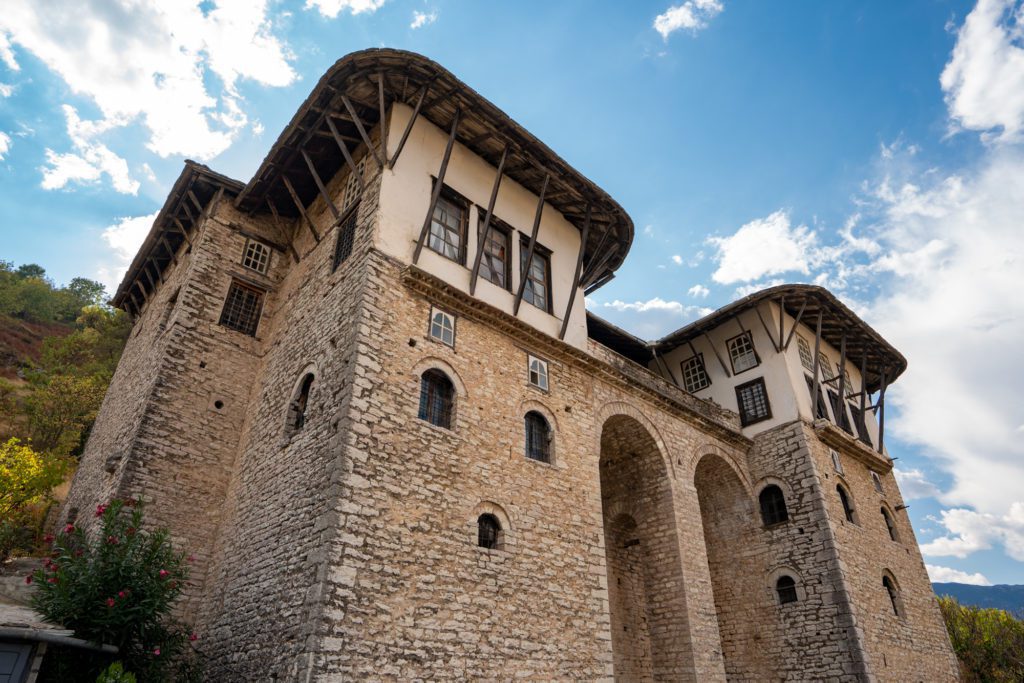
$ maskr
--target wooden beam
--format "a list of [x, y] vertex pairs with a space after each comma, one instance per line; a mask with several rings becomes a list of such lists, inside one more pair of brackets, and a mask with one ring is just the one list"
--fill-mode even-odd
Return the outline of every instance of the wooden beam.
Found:
[[[379, 106], [380, 144], [380, 153], [379, 158], [382, 162], [387, 161], [387, 137], [388, 129], [386, 117], [385, 78], [382, 70], [378, 75], [377, 86], [378, 84]], [[383, 170], [383, 162], [381, 167]]]
[[134, 282], [134, 286], [137, 287], [142, 294], [143, 295], [144, 303], [148, 303], [150, 295], [143, 284], [141, 279], [136, 278]]
[[[503, 171], [509, 149], [507, 144], [498, 165], [485, 216], [483, 227], [479, 236], [476, 253], [472, 267], [469, 294], [474, 296], [483, 254], [489, 234], [494, 207], [503, 175]], [[511, 273], [506, 273], [506, 277], [511, 277]]]
[[156, 286], [155, 281], [150, 274], [147, 267], [149, 262], [148, 260], [143, 263], [141, 269], [142, 273], [146, 276], [146, 279], [149, 283], [151, 289], [155, 292]]
[[704, 337], [727, 377], [731, 377], [733, 375], [719, 353], [713, 341], [705, 331], [702, 335]]
[[620, 249], [621, 245], [616, 243], [601, 256], [596, 262], [596, 264], [592, 262], [589, 274], [584, 277], [584, 286], [589, 287], [600, 274], [603, 268]]
[[586, 212], [586, 217], [581, 235], [581, 243], [577, 258], [572, 285], [570, 291], [569, 298], [559, 334], [559, 339], [563, 341], [567, 330], [577, 290], [580, 285], [580, 279], [582, 275], [582, 267], [584, 258], [584, 254], [591, 224], [591, 206], [588, 204]]
[[820, 358], [820, 346], [822, 321], [823, 311], [819, 309], [817, 321], [815, 341], [814, 352], [811, 405], [812, 421], [817, 419], [817, 402], [820, 390], [819, 388], [818, 377]]
[[657, 353], [656, 348], [652, 346], [651, 349], [652, 354], [657, 366], [665, 372], [672, 384], [678, 388], [682, 389], [679, 382], [661, 357]]
[[776, 344], [774, 337], [762, 315], [759, 307], [755, 305], [755, 311], [764, 329], [776, 352], [777, 353], [781, 351], [781, 348]]
[[884, 429], [885, 407], [885, 394], [887, 387], [887, 368], [883, 366], [881, 370], [881, 384], [879, 398], [877, 402], [879, 408], [878, 417], [879, 424], [878, 433], [878, 441], [877, 452], [884, 455]]
[[[845, 391], [846, 393], [845, 379], [847, 374], [846, 369], [846, 332], [844, 328], [841, 338], [840, 351], [840, 358], [838, 378], [838, 390], [839, 398], [838, 403], [842, 414], [836, 417], [838, 425], [842, 428], [843, 423], [846, 419], [846, 400]], [[852, 424], [847, 426], [852, 428]]]
[[171, 217], [177, 229], [184, 237], [190, 248], [192, 247], [192, 242], [185, 227], [177, 217], [176, 215]]
[[293, 259], [294, 263], [298, 263], [300, 260], [299, 256], [294, 247], [293, 242], [294, 235], [289, 236], [285, 230], [276, 207], [268, 195], [266, 202], [272, 214], [275, 226], [281, 237], [282, 241], [287, 247]]
[[398, 145], [393, 156], [388, 161], [388, 169], [393, 168], [404, 146], [418, 116], [425, 96], [430, 89], [430, 83], [425, 83], [422, 87], [412, 114], [401, 137]]
[[384, 169], [384, 164], [378, 153], [377, 149], [373, 145], [360, 119], [347, 95], [342, 95], [341, 99], [347, 110], [352, 117], [358, 131], [364, 143], [380, 168]]
[[[606, 228], [594, 252], [595, 255], [600, 254], [613, 230], [614, 224], [609, 223], [604, 227]], [[595, 264], [593, 261], [587, 265], [582, 276], [582, 280], [585, 281], [590, 277]]]
[[151, 256], [148, 258], [148, 262], [152, 263], [158, 279], [161, 285], [165, 284], [161, 269], [158, 262], [156, 261], [155, 257]]
[[333, 215], [335, 221], [340, 219], [341, 215], [328, 193], [326, 188], [321, 178], [316, 170], [312, 160], [305, 149], [301, 149], [301, 154], [316, 184], [321, 196]]
[[[488, 131], [469, 139], [464, 144], [468, 147], [472, 147], [492, 137], [496, 134], [492, 131]], [[506, 149], [509, 147], [506, 145]]]
[[807, 304], [806, 298], [802, 303], [789, 334], [783, 346], [783, 351], [787, 350], [795, 333], [796, 329], [801, 321], [804, 312]]
[[[521, 303], [528, 277], [531, 268], [545, 200], [545, 195], [549, 181], [550, 175], [546, 173], [539, 196], [529, 243], [525, 265], [520, 268], [520, 283], [514, 303], [513, 311], [513, 315], [517, 316]], [[550, 289], [551, 283], [550, 272], [548, 275], [549, 280], [548, 285]]]
[[329, 117], [326, 121], [332, 135], [337, 145], [342, 153], [351, 173], [355, 174], [359, 181], [361, 188], [365, 188], [366, 182], [364, 176], [361, 174], [340, 134]]
[[134, 292], [134, 286], [128, 289], [128, 293], [134, 305], [135, 311], [134, 315], [137, 317], [141, 313], [142, 307], [139, 303], [137, 298]]
[[188, 197], [192, 202], [196, 209], [198, 214], [201, 216], [204, 212], [204, 208], [190, 188], [187, 192]]
[[[861, 368], [861, 381], [860, 404], [860, 411], [863, 418], [866, 414], [865, 407], [867, 396], [867, 376], [866, 372], [867, 360], [867, 353], [862, 351]], [[870, 437], [865, 435], [869, 441], [870, 441]]]
[[783, 342], [784, 338], [784, 326], [785, 310], [784, 306], [785, 296], [781, 295], [778, 301], [779, 311], [779, 344], [778, 348], [780, 352], [784, 350]]
[[161, 245], [163, 246], [170, 256], [171, 260], [176, 268], [178, 264], [175, 250], [173, 250], [165, 237], [161, 235], [160, 240]]
[[430, 227], [434, 210], [443, 188], [443, 183], [446, 172], [456, 137], [461, 112], [457, 108], [453, 121], [436, 182], [431, 195], [431, 200], [413, 255], [413, 265], [417, 263]]
[[314, 238], [317, 244], [321, 241], [317, 229], [308, 215], [304, 206], [300, 200], [291, 183], [287, 176], [282, 173], [280, 177], [285, 185], [288, 192]]
[[460, 88], [459, 86], [455, 86], [427, 103], [422, 110], [424, 113], [428, 111], [438, 104], [450, 97], [458, 92]]

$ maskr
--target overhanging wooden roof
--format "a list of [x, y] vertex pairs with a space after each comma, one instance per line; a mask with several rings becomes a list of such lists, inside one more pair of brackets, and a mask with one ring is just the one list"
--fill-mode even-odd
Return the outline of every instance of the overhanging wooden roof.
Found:
[[[355, 148], [381, 117], [391, 102], [403, 102], [443, 130], [449, 130], [457, 110], [461, 113], [456, 140], [497, 168], [505, 146], [509, 146], [503, 174], [539, 196], [546, 174], [551, 174], [545, 200], [581, 231], [589, 203], [593, 220], [585, 248], [581, 286], [591, 291], [610, 279], [625, 258], [633, 238], [633, 222], [618, 203], [510, 117], [440, 65], [416, 53], [392, 49], [371, 49], [349, 54], [336, 62], [324, 75], [288, 124], [251, 180], [237, 197], [236, 206], [245, 211], [266, 211], [271, 204], [280, 214], [293, 217], [300, 214], [290, 190], [282, 180], [286, 177], [302, 204], [307, 207], [319, 193], [318, 179], [327, 182], [347, 162], [338, 149], [341, 144]], [[371, 148], [373, 156], [380, 150]]]

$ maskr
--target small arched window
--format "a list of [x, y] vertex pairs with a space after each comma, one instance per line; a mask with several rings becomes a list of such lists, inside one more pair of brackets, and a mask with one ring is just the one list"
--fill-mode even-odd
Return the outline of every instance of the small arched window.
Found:
[[898, 617], [901, 616], [901, 611], [899, 605], [899, 594], [894, 582], [889, 576], [885, 575], [883, 577], [883, 586], [887, 591], [894, 614]]
[[769, 485], [764, 488], [759, 495], [760, 509], [764, 526], [769, 526], [787, 521], [788, 519], [788, 512], [783, 492], [779, 486], [775, 485]]
[[290, 432], [294, 433], [300, 431], [303, 427], [305, 423], [310, 394], [314, 379], [313, 373], [308, 373], [303, 378], [297, 390], [288, 407], [288, 417], [287, 426]]
[[884, 506], [880, 510], [886, 525], [891, 540], [898, 541], [898, 536], [894, 520], [891, 515]]
[[845, 489], [841, 485], [837, 485], [837, 492], [841, 502], [846, 520], [851, 523], [855, 523], [854, 512], [849, 496]]
[[499, 549], [501, 537], [501, 528], [500, 523], [496, 516], [486, 513], [479, 516], [477, 523], [478, 529], [478, 546], [483, 548], [492, 549]]
[[525, 417], [525, 453], [528, 458], [547, 463], [551, 461], [551, 429], [545, 417], [536, 411], [529, 411]]
[[421, 390], [418, 417], [436, 426], [447, 429], [451, 429], [451, 420], [454, 397], [454, 387], [451, 381], [441, 370], [431, 369], [423, 373], [421, 379]]
[[795, 580], [791, 577], [787, 575], [783, 575], [776, 581], [776, 590], [780, 604], [786, 604], [798, 601], [798, 597]]

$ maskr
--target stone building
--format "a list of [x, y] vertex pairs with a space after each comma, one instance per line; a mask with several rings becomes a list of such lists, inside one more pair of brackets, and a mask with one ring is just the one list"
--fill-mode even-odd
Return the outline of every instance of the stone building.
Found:
[[198, 558], [182, 612], [197, 628], [212, 680], [486, 679], [843, 680], [954, 681], [956, 666], [884, 444], [884, 392], [906, 367], [904, 357], [827, 291], [806, 285], [781, 286], [749, 296], [654, 343], [645, 342], [586, 312], [583, 297], [614, 277], [634, 237], [631, 219], [613, 199], [476, 92], [426, 57], [395, 50], [368, 50], [343, 57], [324, 75], [247, 184], [188, 161], [113, 301], [135, 317], [135, 326], [85, 451], [64, 512], [69, 519], [110, 496], [144, 496], [151, 518]]

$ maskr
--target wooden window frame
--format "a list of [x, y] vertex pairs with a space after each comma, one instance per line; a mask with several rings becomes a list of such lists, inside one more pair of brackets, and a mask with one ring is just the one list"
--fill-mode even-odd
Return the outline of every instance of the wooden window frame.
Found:
[[[438, 211], [438, 206], [444, 201], [457, 206], [462, 212], [459, 228], [459, 242], [457, 258], [452, 258], [445, 253], [434, 248], [433, 243], [433, 226], [435, 222], [433, 213], [431, 214], [430, 221], [426, 237], [426, 244], [427, 248], [444, 258], [464, 266], [466, 265], [467, 244], [469, 217], [471, 202], [462, 195], [447, 185], [443, 185], [437, 204], [434, 208], [434, 212]], [[437, 182], [436, 177], [433, 182]]]
[[[770, 401], [765, 382], [763, 377], [759, 377], [752, 380], [736, 386], [735, 389], [738, 409], [741, 419], [741, 426], [746, 427], [772, 418], [772, 413]], [[750, 419], [743, 407], [742, 391], [759, 385], [763, 394], [765, 407], [765, 415]]]
[[[534, 410], [530, 410], [524, 416], [524, 454], [526, 459], [547, 464], [553, 464], [553, 441], [554, 435], [552, 427], [547, 417], [538, 411]], [[545, 431], [543, 435], [546, 439], [543, 450], [543, 457], [536, 457], [535, 452], [531, 447], [530, 429], [531, 421], [531, 416], [535, 416], [534, 420], [537, 420], [544, 425]]]
[[[481, 256], [479, 275], [482, 279], [510, 292], [512, 291], [512, 252], [513, 242], [512, 237], [515, 230], [492, 214], [488, 232], [500, 234], [504, 236], [506, 243], [504, 262], [504, 284], [500, 284], [486, 274], [489, 272], [493, 272], [488, 264], [488, 243], [484, 244]], [[477, 227], [477, 240], [484, 240], [483, 225], [486, 210], [478, 206], [477, 211], [478, 216]]]
[[[272, 250], [270, 246], [259, 240], [247, 237], [242, 255], [241, 264], [246, 269], [265, 276], [269, 273], [272, 255]], [[252, 260], [249, 255], [250, 247], [257, 247], [262, 250], [265, 257], [257, 260], [262, 262], [263, 269], [256, 268], [251, 265]]]
[[[730, 364], [732, 368], [733, 374], [735, 376], [754, 369], [761, 365], [761, 360], [753, 342], [753, 336], [749, 330], [726, 340], [726, 348], [730, 358]], [[736, 357], [733, 352], [733, 342], [742, 338], [746, 338], [750, 347], [750, 352], [753, 356], [754, 360], [754, 364], [741, 370], [736, 370]]]
[[[457, 316], [443, 309], [431, 306], [428, 320], [427, 337], [431, 340], [454, 349], [455, 348], [457, 324]], [[433, 332], [434, 324], [434, 319], [437, 313], [447, 317], [451, 323], [451, 335], [452, 333], [451, 343], [444, 341], [443, 336], [444, 328], [441, 324], [442, 333], [442, 337], [435, 336]]]
[[[535, 302], [535, 295], [527, 299], [527, 289], [529, 282], [523, 289], [523, 301], [551, 315], [553, 310], [552, 283], [551, 250], [537, 242], [533, 254], [534, 261], [541, 259], [545, 265], [545, 308], [541, 309]], [[520, 233], [520, 278], [528, 278], [529, 274], [526, 269], [526, 264], [525, 260], [528, 254], [530, 238]]]
[[[435, 427], [451, 431], [454, 427], [456, 396], [455, 386], [450, 377], [444, 371], [437, 368], [427, 368], [420, 376], [419, 404], [417, 414], [419, 419]], [[447, 384], [449, 392], [446, 409], [437, 417], [437, 421], [431, 418], [434, 414], [434, 395], [429, 391], [428, 383], [443, 378]]]
[[[527, 377], [528, 385], [545, 393], [550, 392], [550, 365], [548, 361], [532, 354], [527, 354]], [[539, 363], [543, 369], [543, 373], [538, 373], [538, 377], [543, 377], [544, 386], [538, 383], [532, 382], [533, 368], [533, 362]]]
[[[267, 290], [257, 287], [237, 278], [232, 278], [224, 302], [218, 324], [227, 329], [255, 338], [262, 320], [262, 312], [264, 307]], [[229, 300], [236, 289], [245, 290], [255, 295], [257, 302], [252, 317], [251, 331], [248, 326], [244, 328], [227, 322]]]
[[[680, 362], [680, 367], [684, 388], [687, 391], [692, 394], [703, 390], [711, 386], [712, 382], [703, 358], [703, 353], [698, 353]], [[703, 377], [704, 382], [702, 386], [691, 388], [687, 368], [694, 362], [699, 370], [699, 374]]]

